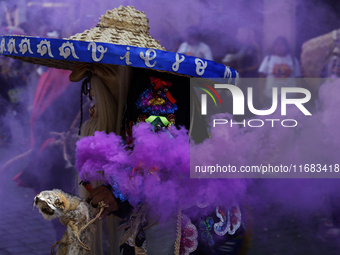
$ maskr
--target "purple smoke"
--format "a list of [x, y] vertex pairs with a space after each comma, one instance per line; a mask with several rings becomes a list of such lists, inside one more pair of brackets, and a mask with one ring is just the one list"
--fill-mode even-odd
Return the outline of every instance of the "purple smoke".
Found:
[[[159, 208], [159, 213], [163, 216], [167, 216], [175, 211], [178, 206], [185, 207], [189, 205], [193, 205], [197, 202], [209, 201], [209, 203], [222, 203], [221, 192], [229, 195], [223, 198], [223, 204], [230, 204], [237, 200], [237, 196], [245, 192], [245, 182], [239, 179], [229, 180], [224, 180], [214, 179], [206, 180], [190, 179], [190, 145], [187, 132], [184, 128], [178, 130], [174, 128], [168, 132], [164, 132], [154, 133], [151, 124], [141, 123], [134, 130], [134, 148], [132, 152], [126, 150], [119, 137], [112, 134], [107, 135], [101, 132], [96, 132], [94, 136], [82, 138], [77, 144], [77, 166], [80, 176], [84, 180], [100, 180], [106, 183], [111, 181], [113, 177], [123, 195], [129, 196], [129, 202], [135, 206], [142, 199], [154, 208]], [[204, 144], [199, 147], [204, 148]]]
[[[338, 190], [337, 180], [303, 179], [273, 179], [263, 180], [261, 188], [268, 192], [247, 193], [247, 189], [253, 185], [253, 180], [237, 179], [190, 179], [190, 158], [193, 165], [231, 165], [235, 166], [269, 164], [273, 165], [284, 164], [336, 164], [339, 153], [338, 118], [339, 114], [338, 107], [340, 99], [336, 96], [340, 93], [339, 81], [329, 81], [322, 85], [320, 92], [319, 110], [314, 112], [312, 116], [305, 116], [294, 106], [287, 108], [288, 118], [296, 119], [299, 124], [297, 128], [286, 128], [279, 125], [273, 128], [269, 124], [261, 128], [244, 128], [221, 125], [210, 129], [212, 137], [197, 145], [189, 144], [187, 131], [183, 128], [178, 130], [174, 128], [167, 132], [154, 133], [152, 126], [143, 122], [134, 128], [134, 151], [128, 151], [123, 144], [121, 138], [113, 134], [108, 135], [97, 131], [94, 136], [82, 138], [77, 144], [77, 167], [83, 180], [99, 180], [111, 183], [113, 177], [121, 192], [128, 197], [131, 204], [136, 205], [142, 199], [154, 208], [159, 208], [158, 213], [165, 217], [179, 206], [193, 205], [197, 202], [208, 202], [212, 205], [217, 204], [223, 204], [230, 205], [236, 202], [241, 203], [246, 199], [248, 203], [261, 205], [281, 201], [284, 207], [311, 213], [317, 210], [323, 206], [323, 197]], [[271, 116], [261, 117], [276, 119], [281, 118], [279, 110]], [[221, 118], [227, 114], [219, 114], [217, 118]], [[198, 216], [193, 212], [193, 217]], [[261, 210], [259, 206], [256, 210]], [[286, 210], [281, 213], [285, 214]]]
[[[201, 25], [204, 41], [212, 47], [215, 59], [222, 58], [235, 43], [235, 35], [238, 27], [250, 25], [256, 32], [258, 39], [271, 31], [263, 31], [262, 13], [272, 10], [263, 10], [262, 1], [203, 1], [194, 0], [173, 2], [169, 1], [146, 2], [130, 0], [96, 2], [87, 0], [63, 1], [50, 0], [44, 2], [64, 2], [69, 6], [60, 8], [43, 8], [39, 6], [27, 6], [27, 23], [30, 27], [26, 34], [37, 36], [46, 36], [45, 32], [57, 29], [63, 30], [62, 37], [67, 37], [96, 25], [99, 16], [105, 13], [107, 9], [117, 8], [120, 4], [133, 5], [139, 10], [144, 11], [150, 20], [150, 33], [164, 45], [167, 50], [176, 51], [185, 34], [186, 25]], [[213, 139], [207, 140], [200, 146], [192, 147], [191, 151], [196, 157], [198, 164], [212, 163], [241, 165], [246, 164], [257, 164], [261, 162], [273, 163], [277, 162], [293, 164], [316, 163], [338, 163], [339, 147], [339, 85], [335, 82], [323, 85], [320, 89], [319, 111], [313, 113], [313, 118], [296, 117], [299, 122], [299, 127], [296, 131], [278, 126], [274, 128], [265, 127], [260, 129], [248, 130], [237, 127], [231, 128], [220, 126], [211, 130]], [[271, 203], [279, 203], [283, 206], [279, 213], [256, 219], [264, 225], [272, 219], [276, 219], [295, 210], [301, 220], [319, 210], [327, 211], [328, 215], [331, 210], [325, 201], [327, 197], [339, 193], [338, 179], [273, 179], [249, 181], [245, 180], [197, 180], [175, 179], [179, 170], [185, 176], [189, 175], [188, 168], [178, 169], [174, 163], [176, 152], [171, 150], [173, 162], [164, 162], [160, 159], [143, 160], [150, 168], [155, 164], [159, 167], [170, 166], [175, 169], [164, 182], [164, 187], [158, 187], [156, 180], [145, 180], [145, 188], [155, 185], [155, 190], [162, 191], [162, 195], [146, 188], [145, 193], [150, 202], [172, 207], [178, 202], [187, 203], [192, 198], [198, 198], [202, 201], [211, 199], [212, 203], [217, 203], [222, 199], [235, 199], [242, 205], [242, 195], [246, 194], [245, 204], [253, 205], [255, 215], [261, 215]], [[135, 167], [144, 156], [148, 159], [153, 157], [142, 148], [155, 148], [155, 144], [160, 143], [165, 151], [168, 147], [163, 141], [152, 139], [145, 146], [142, 141], [135, 148], [138, 153], [133, 156], [126, 152], [119, 137], [108, 135], [111, 139], [105, 142], [107, 135], [101, 134], [101, 142], [96, 140], [100, 135], [96, 134], [93, 143], [104, 150], [100, 154], [95, 150], [91, 151], [98, 157], [87, 156], [89, 167], [102, 171], [101, 166], [105, 165], [107, 171], [117, 174], [122, 192], [128, 192], [122, 184], [128, 179], [128, 171], [112, 171], [111, 166], [123, 169], [128, 165]], [[325, 7], [327, 1], [309, 1], [297, 0], [297, 23], [296, 48], [297, 52], [304, 41], [339, 27], [337, 12], [334, 8]], [[5, 116], [5, 121], [13, 123], [13, 148], [7, 149], [1, 160], [3, 163], [9, 158], [27, 150], [29, 146], [22, 146], [22, 138], [27, 138], [21, 129], [29, 129], [28, 125], [24, 126], [19, 122]], [[147, 128], [140, 128], [135, 131], [141, 139], [155, 135], [148, 132]], [[115, 149], [120, 158], [118, 163], [113, 160], [113, 154], [108, 155], [107, 148]], [[59, 106], [71, 108], [69, 104], [79, 94], [75, 94]], [[41, 133], [52, 131], [42, 124]], [[61, 121], [63, 117], [50, 114], [51, 118]], [[17, 168], [11, 172], [14, 177], [21, 169]], [[180, 166], [188, 166], [183, 156]], [[32, 82], [30, 90], [34, 90], [37, 82]], [[66, 177], [58, 173], [60, 182]], [[99, 173], [94, 173], [94, 178], [100, 178]], [[187, 146], [183, 135], [181, 142]], [[170, 144], [175, 140], [172, 138], [167, 140]], [[153, 151], [154, 155], [160, 155], [159, 151]], [[1, 192], [6, 195], [6, 190], [2, 187]], [[51, 158], [46, 158], [46, 162], [52, 162]], [[96, 166], [96, 159], [100, 160], [100, 164]], [[298, 114], [298, 109], [290, 109]], [[184, 193], [191, 196], [180, 197]], [[2, 22], [5, 16], [1, 11]], [[69, 111], [58, 109], [61, 113]], [[273, 114], [272, 118], [279, 117]], [[295, 117], [291, 111], [290, 116]], [[27, 202], [31, 203], [30, 197]]]

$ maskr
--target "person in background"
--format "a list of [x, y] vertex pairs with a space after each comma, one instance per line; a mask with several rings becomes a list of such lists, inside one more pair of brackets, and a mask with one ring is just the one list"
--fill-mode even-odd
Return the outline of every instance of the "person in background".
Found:
[[4, 5], [5, 14], [7, 26], [5, 32], [8, 33], [13, 34], [17, 34], [22, 35], [20, 34], [25, 34], [25, 32], [20, 26], [20, 17], [18, 3], [17, 5], [16, 1], [7, 1]]
[[[45, 190], [50, 190], [56, 188], [72, 193], [76, 192], [76, 171], [73, 165], [73, 155], [72, 151], [78, 138], [76, 125], [80, 102], [79, 93], [79, 88], [69, 81], [69, 71], [41, 66], [36, 66], [29, 74], [31, 78], [33, 78], [26, 94], [33, 94], [30, 104], [30, 113], [27, 112], [27, 125], [25, 125], [26, 132], [25, 134], [30, 142], [29, 150], [8, 161], [3, 168], [16, 167], [12, 165], [19, 160], [24, 160], [28, 159], [28, 164], [12, 179], [19, 186], [33, 189], [36, 195]], [[66, 228], [57, 220], [53, 220], [52, 223], [55, 230], [56, 240], [60, 240]], [[59, 35], [57, 31], [46, 32], [45, 37], [58, 39]], [[16, 60], [19, 64], [33, 65]], [[71, 101], [72, 105], [65, 103]]]
[[[78, 138], [76, 124], [78, 124], [77, 118], [80, 102], [78, 86], [70, 82], [68, 78], [70, 72], [66, 70], [61, 70], [53, 68], [48, 68], [41, 76], [38, 83], [35, 94], [30, 116], [30, 127], [27, 128], [30, 133], [30, 146], [28, 151], [15, 157], [7, 162], [2, 169], [13, 168], [18, 160], [23, 160], [28, 162], [12, 180], [19, 186], [33, 189], [36, 195], [44, 190], [49, 190], [57, 188], [71, 193], [75, 193], [77, 176], [75, 168], [72, 166], [73, 162], [73, 155], [72, 151]], [[60, 240], [66, 228], [57, 220], [53, 220], [52, 223], [55, 230], [56, 240]]]
[[[9, 146], [12, 140], [12, 133], [8, 124], [5, 120], [5, 119], [7, 112], [7, 107], [9, 103], [9, 100], [6, 87], [5, 88], [6, 82], [4, 78], [1, 74], [1, 71], [0, 73], [0, 123], [0, 146]], [[0, 66], [0, 72], [1, 70], [1, 64]]]
[[[261, 60], [261, 51], [254, 34], [253, 30], [247, 27], [240, 27], [237, 32], [236, 36], [236, 40], [235, 47], [236, 53], [230, 54], [231, 53], [226, 54], [222, 61], [223, 64], [231, 67], [238, 71], [241, 78], [238, 82], [238, 86], [242, 91], [244, 95], [248, 95], [248, 88], [251, 87], [253, 88], [253, 99], [254, 105], [258, 110], [260, 107], [259, 98], [259, 94], [263, 92], [259, 88], [257, 79], [241, 79], [244, 78], [257, 78], [258, 74], [257, 70], [260, 64]], [[223, 110], [227, 112], [231, 113], [233, 108], [232, 105], [233, 101], [229, 92], [221, 91], [218, 93], [224, 94], [226, 98]], [[245, 104], [245, 114], [241, 116], [242, 115], [237, 115], [232, 117], [237, 121], [241, 121], [244, 119], [251, 118], [253, 115]]]
[[299, 61], [292, 55], [290, 47], [286, 38], [281, 36], [276, 38], [272, 46], [270, 53], [263, 60], [258, 70], [261, 78], [268, 78], [260, 84], [260, 90], [264, 92], [260, 94], [260, 100], [262, 104], [262, 102], [267, 106], [271, 106], [272, 98], [272, 88], [277, 86], [278, 90], [278, 95], [280, 95], [281, 87], [296, 87], [296, 81], [288, 78], [295, 78], [302, 77], [300, 65]]
[[12, 2], [7, 2], [5, 5], [6, 19], [8, 26], [13, 27], [18, 27], [19, 25], [19, 12], [17, 4], [16, 4]]
[[179, 53], [197, 57], [209, 60], [213, 60], [212, 52], [209, 46], [201, 41], [201, 37], [200, 35], [199, 28], [195, 26], [192, 26], [187, 29], [185, 37], [185, 42], [181, 43], [178, 50], [176, 51]]
[[[29, 104], [31, 81], [31, 77], [35, 69], [34, 65], [30, 63], [24, 63], [19, 60], [6, 58], [0, 55], [0, 105], [1, 111], [0, 118], [3, 118], [0, 121], [0, 145], [4, 145], [7, 146], [11, 144], [12, 140], [12, 132], [9, 127], [8, 120], [6, 115], [7, 113], [19, 122], [25, 138], [29, 138], [29, 114], [30, 108]], [[19, 24], [19, 20], [17, 15], [18, 11], [17, 4], [7, 2], [3, 4], [6, 15], [6, 21], [3, 21], [0, 28], [1, 33], [9, 35], [24, 35], [28, 31], [32, 30], [32, 25], [25, 23]], [[28, 139], [22, 139], [22, 144], [28, 143]]]
[[240, 77], [245, 78], [255, 78], [259, 76], [257, 70], [260, 64], [261, 60], [261, 51], [259, 46], [256, 40], [255, 41], [254, 31], [246, 27], [240, 27], [237, 32], [236, 39], [239, 45], [238, 51], [234, 54], [228, 54], [222, 59], [222, 63], [238, 70]]
[[8, 59], [0, 58], [1, 68], [1, 89], [2, 93], [6, 93], [6, 109], [10, 110], [9, 112], [18, 120], [22, 128], [25, 137], [28, 137], [28, 132], [27, 128], [29, 124], [28, 101], [28, 97], [27, 90], [28, 86], [27, 82], [27, 78], [32, 71], [33, 65], [24, 63], [19, 60], [12, 59]]

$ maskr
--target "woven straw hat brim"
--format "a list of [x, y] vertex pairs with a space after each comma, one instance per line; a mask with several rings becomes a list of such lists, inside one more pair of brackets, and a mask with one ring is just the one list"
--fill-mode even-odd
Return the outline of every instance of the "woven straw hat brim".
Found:
[[76, 64], [81, 62], [94, 64], [98, 63], [102, 64], [123, 65], [134, 67], [151, 69], [163, 72], [167, 72], [178, 75], [206, 78], [236, 78], [238, 75], [236, 71], [221, 64], [211, 61], [181, 54], [150, 48], [135, 47], [130, 45], [120, 45], [108, 43], [80, 41], [59, 39], [54, 39], [34, 37], [14, 36], [0, 36], [0, 54], [32, 63], [60, 69], [73, 70]]
[[150, 36], [149, 29], [148, 20], [144, 12], [141, 12], [130, 6], [125, 7], [122, 6], [108, 11], [101, 17], [99, 22], [96, 27], [90, 29], [72, 36], [68, 39], [54, 39], [33, 37], [13, 36], [6, 36], [0, 37], [0, 54], [32, 63], [62, 69], [73, 70], [76, 64], [81, 62], [120, 65], [125, 65], [133, 67], [146, 68], [153, 69], [162, 72], [167, 72], [179, 75], [184, 75], [193, 77], [212, 78], [233, 78], [237, 77], [237, 72], [228, 67], [211, 61], [172, 52], [166, 52], [159, 42]]
[[301, 60], [301, 64], [303, 72], [305, 77], [320, 77], [322, 71], [327, 61], [332, 54], [335, 47], [336, 41], [340, 34], [340, 29], [339, 29], [315, 38], [311, 39], [304, 43], [302, 47]]

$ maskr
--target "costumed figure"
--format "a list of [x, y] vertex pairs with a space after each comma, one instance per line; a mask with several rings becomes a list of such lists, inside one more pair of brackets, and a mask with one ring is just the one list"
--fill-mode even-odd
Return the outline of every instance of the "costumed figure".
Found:
[[324, 78], [335, 78], [340, 76], [340, 47], [339, 43], [340, 33], [339, 29], [328, 33], [309, 40], [303, 43], [302, 47], [301, 60], [301, 66], [303, 75], [305, 78], [308, 88], [311, 92], [312, 97], [313, 101], [318, 100], [318, 92], [321, 85], [324, 82]]
[[213, 60], [213, 55], [211, 50], [209, 46], [203, 42], [201, 41], [199, 27], [197, 26], [192, 26], [188, 28], [187, 28], [185, 36], [185, 41], [181, 43], [177, 51], [179, 53], [206, 59], [211, 60]]
[[334, 75], [339, 77], [339, 56], [340, 52], [339, 47], [339, 39], [340, 29], [328, 33], [309, 40], [304, 43], [302, 47], [301, 60], [302, 71], [304, 76], [308, 78], [330, 77]]
[[[340, 29], [338, 29], [304, 42], [302, 47], [301, 60], [302, 71], [304, 75], [308, 88], [311, 92], [313, 101], [317, 102], [316, 107], [319, 109], [325, 109], [328, 105], [326, 104], [332, 104], [332, 109], [337, 104], [333, 102], [325, 92], [327, 89], [328, 93], [338, 94], [321, 84], [326, 84], [329, 86], [333, 83], [337, 88], [340, 75]], [[324, 207], [331, 209], [324, 216], [322, 220], [318, 225], [322, 240], [333, 239], [339, 238], [340, 234], [340, 209], [339, 202], [340, 198], [337, 193], [332, 193], [327, 198]]]
[[[82, 91], [95, 101], [90, 110], [90, 120], [82, 124], [81, 133], [82, 138], [77, 142], [76, 155], [76, 166], [84, 187], [97, 186], [88, 195], [81, 191], [81, 195], [87, 197], [87, 202], [96, 208], [101, 200], [107, 205], [99, 219], [108, 219], [107, 224], [99, 225], [97, 235], [93, 237], [94, 245], [91, 250], [92, 254], [105, 252], [97, 248], [105, 245], [105, 236], [109, 236], [110, 240], [109, 254], [240, 254], [244, 251], [246, 234], [241, 211], [237, 198], [244, 190], [238, 179], [190, 179], [190, 148], [200, 141], [197, 137], [209, 138], [209, 133], [204, 119], [200, 115], [200, 102], [194, 93], [190, 93], [190, 77], [211, 78], [227, 78], [229, 84], [234, 84], [238, 74], [235, 70], [225, 66], [205, 59], [168, 52], [154, 39], [149, 35], [148, 20], [143, 12], [138, 11], [133, 7], [120, 7], [106, 12], [96, 27], [63, 40], [38, 38], [0, 37], [2, 43], [1, 54], [26, 61], [63, 69], [72, 70], [70, 81], [83, 81]], [[16, 47], [24, 41], [35, 52], [22, 54], [7, 51], [9, 45]], [[121, 232], [113, 233], [116, 225]]]

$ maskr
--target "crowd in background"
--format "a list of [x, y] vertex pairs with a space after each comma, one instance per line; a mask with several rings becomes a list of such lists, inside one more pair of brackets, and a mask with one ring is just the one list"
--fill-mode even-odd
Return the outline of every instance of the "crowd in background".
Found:
[[[301, 86], [305, 87], [309, 85], [294, 78], [299, 78], [303, 77], [299, 60], [295, 56], [292, 51], [287, 39], [282, 36], [277, 37], [274, 41], [269, 51], [267, 52], [262, 51], [260, 46], [252, 29], [248, 27], [239, 27], [235, 36], [236, 42], [233, 48], [226, 52], [224, 52], [225, 56], [221, 60], [214, 58], [212, 49], [204, 42], [204, 38], [200, 36], [200, 32], [197, 27], [193, 26], [187, 30], [185, 41], [181, 43], [177, 51], [184, 54], [217, 61], [238, 71], [240, 79], [238, 85], [246, 96], [247, 94], [247, 88], [252, 86], [253, 92], [253, 103], [256, 109], [269, 108], [272, 106], [272, 88], [276, 87], [278, 91], [278, 98], [280, 98], [280, 92], [282, 87], [292, 87]], [[230, 92], [225, 100], [225, 106], [222, 111], [232, 113], [232, 100]], [[254, 117], [247, 108], [244, 116], [233, 116], [237, 120]], [[247, 78], [256, 78], [251, 80]]]
[[[167, 50], [219, 62], [231, 67], [237, 70], [241, 78], [268, 78], [267, 80], [253, 85], [254, 95], [254, 104], [258, 109], [271, 106], [272, 88], [277, 87], [280, 92], [280, 87], [289, 86], [296, 86], [296, 84], [291, 85], [291, 80], [287, 82], [284, 78], [295, 78], [302, 77], [302, 74], [299, 61], [292, 51], [290, 45], [285, 37], [278, 37], [273, 43], [269, 52], [264, 52], [261, 48], [256, 36], [254, 30], [249, 27], [243, 26], [239, 27], [235, 36], [235, 41], [234, 45], [226, 47], [226, 49], [219, 49], [219, 56], [225, 56], [222, 58], [214, 56], [213, 52], [217, 52], [216, 48], [212, 50], [206, 41], [209, 41], [200, 30], [198, 26], [189, 26], [186, 31], [182, 39], [174, 40], [178, 44], [174, 44], [172, 49]], [[29, 127], [29, 116], [32, 109], [36, 87], [41, 76], [47, 69], [43, 67], [25, 63], [10, 58], [0, 57], [0, 80], [1, 84], [0, 95], [1, 120], [9, 112], [18, 118], [23, 127]], [[65, 37], [65, 33], [47, 25], [37, 26], [32, 26], [29, 22], [19, 23], [18, 12], [18, 6], [14, 4], [5, 4], [5, 10], [6, 14], [0, 28], [0, 34], [21, 34], [57, 38]], [[0, 145], [5, 145], [11, 142], [11, 133], [5, 122], [2, 121], [0, 132]], [[241, 82], [239, 85], [246, 94], [246, 89]], [[25, 136], [29, 136], [28, 128], [24, 128]], [[244, 117], [251, 117], [249, 114]], [[282, 78], [284, 79], [272, 79], [274, 78]], [[225, 109], [224, 110], [231, 111], [231, 109]]]
[[[286, 38], [281, 36], [275, 39], [269, 51], [264, 51], [255, 30], [249, 26], [239, 26], [234, 36], [232, 44], [220, 49], [211, 48], [209, 44], [210, 38], [197, 26], [189, 26], [181, 37], [174, 38], [171, 48], [167, 50], [210, 60], [221, 63], [236, 69], [239, 73], [240, 78], [269, 78], [252, 85], [254, 96], [254, 106], [258, 109], [271, 106], [272, 88], [277, 87], [280, 94], [280, 87], [289, 86], [301, 86], [301, 84], [293, 84], [291, 79], [285, 82], [285, 78], [296, 78], [303, 77], [298, 56], [295, 55]], [[0, 120], [10, 113], [18, 118], [23, 127], [29, 127], [29, 116], [32, 109], [37, 85], [42, 74], [47, 71], [47, 68], [25, 63], [10, 58], [0, 57], [0, 80], [1, 84], [0, 95]], [[64, 38], [81, 31], [75, 27], [69, 28], [67, 32], [54, 27], [47, 22], [37, 25], [27, 21], [20, 22], [19, 9], [16, 1], [2, 3], [2, 8], [5, 13], [1, 21], [0, 34], [11, 34], [16, 35], [20, 34], [54, 38]], [[11, 132], [2, 119], [0, 134], [0, 145], [5, 145], [11, 143]], [[246, 95], [246, 83], [239, 82], [239, 85]], [[29, 128], [23, 128], [24, 136], [30, 137]], [[90, 27], [95, 25], [95, 21], [86, 21]], [[231, 111], [229, 106], [225, 111]], [[247, 118], [252, 116], [246, 114]]]
[[[33, 189], [36, 194], [44, 190], [49, 190], [57, 187], [71, 193], [76, 193], [77, 181], [76, 174], [70, 154], [74, 154], [75, 143], [78, 139], [78, 129], [80, 105], [80, 84], [72, 84], [69, 80], [70, 71], [45, 67], [2, 56], [0, 56], [0, 146], [13, 150], [17, 155], [0, 168], [0, 172], [15, 167], [19, 161], [27, 163], [19, 167], [17, 175], [12, 179], [17, 185]], [[6, 14], [0, 29], [1, 35], [32, 35], [57, 39], [62, 37], [61, 31], [47, 25], [37, 26], [31, 23], [20, 23], [18, 17], [18, 5], [7, 4], [5, 10]], [[55, 230], [57, 240], [61, 239], [64, 229], [58, 219], [51, 222]], [[10, 120], [19, 128], [20, 135], [17, 128], [14, 130]], [[20, 141], [13, 143], [14, 137], [21, 137]]]
[[[279, 96], [281, 87], [290, 86], [309, 86], [305, 83], [297, 84], [292, 78], [303, 77], [298, 57], [292, 51], [287, 39], [282, 36], [275, 39], [269, 51], [263, 50], [254, 29], [246, 26], [239, 26], [234, 36], [234, 43], [220, 49], [214, 49], [209, 46], [209, 39], [198, 26], [189, 26], [181, 38], [175, 38], [171, 48], [167, 50], [218, 62], [237, 70], [241, 79], [238, 85], [246, 96], [249, 83], [242, 82], [242, 78], [268, 78], [266, 79], [254, 79], [251, 85], [253, 89], [254, 107], [258, 109], [272, 106], [272, 87], [278, 87]], [[7, 146], [11, 144], [13, 134], [6, 120], [10, 117], [17, 119], [21, 126], [25, 138], [21, 143], [26, 146], [32, 146], [32, 114], [40, 104], [34, 104], [41, 91], [37, 89], [39, 82], [48, 82], [52, 84], [54, 72], [45, 67], [22, 62], [14, 59], [0, 56], [0, 146]], [[52, 38], [64, 38], [81, 31], [75, 27], [66, 32], [55, 28], [47, 23], [38, 25], [26, 21], [20, 23], [18, 6], [13, 2], [7, 2], [2, 5], [5, 14], [1, 19], [0, 34], [25, 35], [31, 35]], [[232, 99], [230, 93], [225, 100], [225, 107], [222, 111], [231, 113], [232, 109]], [[252, 117], [248, 110], [243, 118], [248, 118]], [[95, 21], [88, 21], [90, 27], [95, 25]], [[331, 76], [324, 69], [322, 75]], [[337, 72], [339, 68], [332, 68]], [[235, 115], [235, 119], [241, 117]]]

